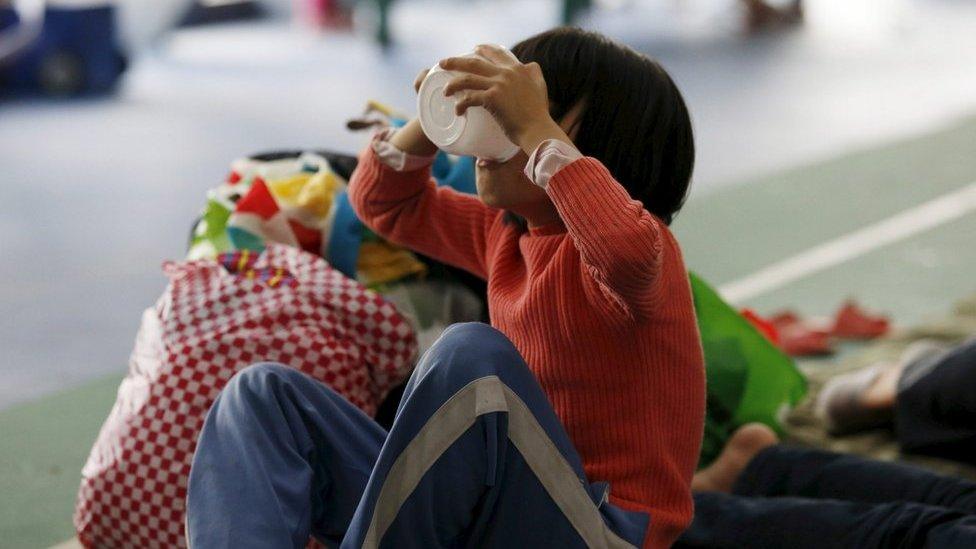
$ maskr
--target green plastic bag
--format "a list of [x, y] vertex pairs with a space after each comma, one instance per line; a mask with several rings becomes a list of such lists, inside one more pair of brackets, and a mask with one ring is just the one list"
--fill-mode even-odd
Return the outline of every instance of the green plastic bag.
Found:
[[707, 466], [717, 457], [732, 432], [741, 425], [751, 422], [762, 422], [781, 434], [784, 430], [783, 421], [786, 415], [806, 393], [807, 386], [805, 378], [791, 359], [771, 343], [734, 309], [723, 300], [714, 289], [694, 274], [689, 273], [696, 312], [704, 351], [707, 385], [707, 406], [705, 430], [699, 466]]

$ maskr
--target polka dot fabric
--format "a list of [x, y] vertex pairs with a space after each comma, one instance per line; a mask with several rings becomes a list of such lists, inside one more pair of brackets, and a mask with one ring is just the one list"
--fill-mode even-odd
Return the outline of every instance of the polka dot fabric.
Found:
[[196, 440], [211, 404], [229, 379], [239, 370], [257, 362], [274, 361], [300, 370], [334, 389], [371, 416], [386, 393], [408, 375], [418, 348], [411, 325], [385, 300], [331, 268], [322, 258], [288, 246], [271, 245], [255, 260], [254, 267], [283, 269], [297, 283], [272, 287], [260, 279], [234, 274], [212, 261], [171, 262], [163, 265], [170, 282], [156, 306], [145, 311], [130, 362], [129, 372], [119, 388], [117, 400], [100, 433], [83, 471], [74, 519], [80, 542], [87, 547], [186, 547], [183, 531], [186, 487]]

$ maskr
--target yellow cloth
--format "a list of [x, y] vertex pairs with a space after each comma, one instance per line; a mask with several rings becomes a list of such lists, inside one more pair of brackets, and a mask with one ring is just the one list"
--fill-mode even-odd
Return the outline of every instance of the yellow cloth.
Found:
[[344, 184], [330, 171], [322, 170], [317, 173], [300, 173], [293, 176], [269, 182], [268, 187], [281, 208], [289, 207], [302, 209], [320, 218], [326, 217], [331, 209], [335, 195], [344, 188]]
[[[345, 184], [330, 171], [322, 170], [317, 173], [300, 173], [267, 183], [269, 190], [281, 208], [301, 210], [304, 215], [302, 221], [306, 223], [314, 222], [314, 226], [324, 226], [332, 208], [335, 196], [344, 189]], [[411, 253], [405, 249], [381, 241], [379, 242], [363, 242], [360, 247], [357, 264], [357, 277], [360, 282], [367, 286], [392, 282], [413, 275], [426, 274], [426, 266]]]
[[357, 271], [360, 282], [367, 286], [395, 281], [411, 275], [421, 275], [426, 273], [426, 265], [421, 262], [410, 252], [403, 248], [394, 246], [384, 241], [378, 242], [363, 242], [360, 247], [357, 265]]

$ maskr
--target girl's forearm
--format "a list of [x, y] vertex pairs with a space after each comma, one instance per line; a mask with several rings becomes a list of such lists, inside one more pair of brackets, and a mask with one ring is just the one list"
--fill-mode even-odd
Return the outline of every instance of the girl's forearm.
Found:
[[407, 154], [419, 156], [430, 156], [436, 154], [438, 150], [436, 146], [429, 140], [423, 132], [418, 119], [414, 118], [401, 128], [397, 130], [390, 140], [390, 144]]
[[526, 155], [531, 156], [541, 143], [550, 139], [554, 139], [562, 141], [574, 147], [572, 140], [558, 124], [546, 115], [546, 117], [526, 125], [525, 129], [515, 136], [516, 144], [524, 151]]
[[604, 165], [594, 158], [582, 158], [556, 172], [549, 181], [546, 191], [553, 202], [589, 273], [611, 297], [615, 307], [623, 305], [633, 318], [645, 318], [655, 310], [659, 295], [661, 265], [667, 260], [671, 261], [664, 225], [645, 209], [641, 203], [631, 198], [626, 189], [616, 181]]
[[489, 229], [498, 215], [497, 210], [490, 209], [475, 196], [463, 194], [448, 188], [438, 188], [431, 177], [429, 168], [399, 172], [383, 163], [369, 144], [360, 155], [358, 166], [350, 178], [348, 196], [353, 209], [359, 218], [377, 234], [391, 242], [402, 245], [422, 254], [466, 270], [483, 279], [487, 276], [486, 263], [487, 238]]

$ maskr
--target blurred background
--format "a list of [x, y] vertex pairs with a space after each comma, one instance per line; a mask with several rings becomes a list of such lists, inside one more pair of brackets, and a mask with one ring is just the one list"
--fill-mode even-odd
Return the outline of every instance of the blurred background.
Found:
[[909, 326], [949, 311], [955, 301], [976, 291], [976, 32], [976, 3], [963, 0], [782, 1], [710, 0], [231, 0], [0, 1], [0, 434], [0, 546], [42, 548], [71, 536], [70, 511], [80, 466], [125, 368], [142, 310], [152, 304], [165, 285], [160, 262], [185, 256], [188, 232], [205, 201], [205, 191], [223, 181], [232, 159], [262, 151], [319, 148], [354, 154], [367, 142], [369, 132], [351, 132], [345, 125], [373, 98], [409, 114], [415, 110], [412, 82], [419, 70], [484, 41], [506, 45], [564, 22], [597, 30], [659, 59], [685, 94], [697, 131], [698, 157], [691, 198], [674, 225], [689, 265], [735, 303], [768, 315], [787, 308], [812, 316], [831, 315], [846, 297], [889, 317], [895, 326]]

